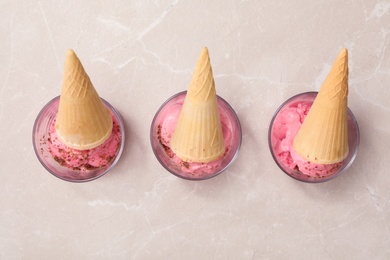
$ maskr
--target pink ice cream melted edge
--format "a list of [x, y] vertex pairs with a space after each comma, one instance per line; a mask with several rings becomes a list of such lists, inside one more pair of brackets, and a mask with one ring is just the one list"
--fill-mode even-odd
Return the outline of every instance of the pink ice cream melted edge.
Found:
[[312, 102], [304, 101], [289, 104], [281, 109], [275, 119], [272, 128], [271, 139], [274, 155], [278, 157], [281, 162], [290, 169], [314, 178], [323, 178], [331, 176], [338, 172], [342, 165], [343, 161], [332, 164], [318, 164], [306, 160], [295, 151], [293, 147], [293, 141], [302, 124], [310, 109]]
[[188, 175], [188, 177], [205, 178], [209, 177], [215, 174], [221, 166], [225, 156], [229, 151], [232, 145], [232, 126], [230, 120], [223, 110], [219, 108], [220, 117], [225, 146], [225, 151], [221, 157], [210, 162], [205, 163], [184, 161], [180, 158], [171, 150], [170, 143], [172, 136], [176, 126], [183, 103], [182, 101], [172, 105], [160, 113], [161, 120], [157, 127], [157, 136], [160, 144], [163, 148], [165, 152], [170, 159], [172, 164], [182, 172]]
[[119, 122], [113, 113], [111, 113], [113, 124], [112, 132], [108, 139], [102, 144], [92, 149], [84, 150], [80, 150], [71, 148], [62, 143], [58, 138], [55, 126], [56, 120], [53, 120], [50, 128], [48, 142], [49, 150], [55, 161], [59, 163], [61, 166], [80, 171], [89, 171], [108, 166], [114, 161], [119, 151], [122, 136]]

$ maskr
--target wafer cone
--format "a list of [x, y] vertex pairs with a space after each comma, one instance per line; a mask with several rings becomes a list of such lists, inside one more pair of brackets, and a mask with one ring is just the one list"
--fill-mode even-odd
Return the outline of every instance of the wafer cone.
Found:
[[348, 90], [348, 53], [346, 49], [342, 49], [334, 63], [315, 100], [309, 112], [295, 138], [294, 137], [293, 146], [296, 152], [309, 161], [321, 164], [330, 164], [339, 162], [345, 159], [348, 154], [348, 128], [347, 118], [348, 110], [347, 106]]
[[224, 153], [225, 147], [220, 118], [218, 109], [215, 85], [214, 81], [207, 48], [203, 48], [197, 62], [187, 94], [174, 132], [171, 141], [171, 148], [176, 155], [184, 161], [201, 162], [209, 162], [218, 158]]
[[112, 130], [112, 119], [109, 111], [104, 105], [83, 67], [80, 61], [73, 50], [69, 50], [66, 57], [64, 77], [60, 99], [58, 114], [56, 121], [56, 131], [59, 139], [68, 147], [81, 150], [91, 149], [96, 147], [103, 143], [110, 135]]

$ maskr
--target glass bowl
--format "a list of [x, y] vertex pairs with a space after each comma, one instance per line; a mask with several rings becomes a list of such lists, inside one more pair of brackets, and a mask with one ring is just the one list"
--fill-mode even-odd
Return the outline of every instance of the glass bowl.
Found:
[[123, 122], [118, 112], [106, 101], [102, 99], [104, 105], [109, 109], [119, 122], [121, 134], [121, 143], [116, 157], [106, 166], [89, 170], [76, 170], [62, 166], [55, 160], [49, 150], [48, 140], [50, 127], [57, 116], [60, 97], [57, 96], [46, 104], [42, 109], [38, 115], [33, 126], [32, 139], [34, 150], [38, 159], [45, 169], [55, 176], [63, 180], [71, 182], [85, 182], [94, 180], [102, 176], [111, 170], [117, 163], [122, 153], [124, 145], [125, 135]]
[[[192, 172], [181, 165], [171, 157], [174, 155], [177, 158], [170, 149], [160, 141], [159, 134], [159, 127], [169, 116], [177, 118], [179, 114], [185, 98], [187, 91], [183, 91], [178, 93], [171, 97], [165, 102], [163, 104], [156, 113], [151, 124], [150, 135], [150, 140], [153, 152], [160, 163], [167, 171], [178, 177], [188, 180], [205, 180], [217, 176], [229, 167], [237, 156], [242, 140], [242, 134], [240, 122], [234, 110], [225, 100], [218, 96], [217, 97], [217, 102], [220, 115], [221, 118], [225, 118], [230, 126], [232, 139], [230, 148], [224, 155], [220, 164], [207, 172]], [[169, 111], [175, 105], [177, 113], [169, 115]]]
[[295, 179], [303, 182], [312, 183], [319, 183], [331, 180], [340, 175], [344, 172], [351, 166], [357, 155], [360, 138], [359, 128], [356, 119], [351, 111], [348, 107], [348, 140], [349, 152], [347, 156], [342, 163], [340, 168], [334, 173], [330, 175], [326, 176], [315, 177], [309, 176], [297, 170], [292, 169], [285, 165], [281, 159], [274, 152], [274, 144], [272, 138], [274, 121], [278, 117], [279, 113], [282, 109], [291, 105], [298, 102], [306, 102], [313, 103], [314, 100], [318, 93], [319, 92], [306, 92], [294, 96], [285, 101], [277, 110], [274, 115], [269, 126], [268, 137], [269, 148], [271, 153], [274, 160], [281, 170], [289, 176]]

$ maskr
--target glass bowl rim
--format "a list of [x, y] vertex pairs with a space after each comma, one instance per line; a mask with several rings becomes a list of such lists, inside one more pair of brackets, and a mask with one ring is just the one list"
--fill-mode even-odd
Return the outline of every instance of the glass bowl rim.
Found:
[[352, 111], [349, 107], [347, 107], [348, 111], [348, 115], [351, 116], [352, 121], [354, 124], [356, 131], [356, 147], [350, 159], [344, 167], [343, 169], [336, 173], [327, 177], [322, 178], [317, 180], [303, 180], [291, 175], [287, 172], [285, 170], [280, 164], [273, 151], [271, 137], [272, 133], [272, 129], [274, 121], [281, 110], [287, 104], [291, 101], [301, 96], [308, 95], [314, 95], [314, 99], [317, 95], [319, 91], [307, 91], [309, 92], [304, 92], [296, 94], [285, 100], [278, 108], [273, 115], [269, 125], [268, 134], [268, 144], [270, 152], [274, 161], [277, 165], [285, 174], [294, 179], [306, 183], [313, 183], [313, 184], [326, 182], [331, 180], [339, 176], [347, 170], [352, 164], [356, 158], [359, 149], [360, 141], [360, 131], [358, 123], [355, 116]]
[[150, 128], [150, 142], [152, 150], [155, 156], [161, 165], [169, 172], [175, 176], [185, 180], [196, 181], [200, 181], [209, 179], [215, 177], [219, 175], [223, 172], [235, 161], [237, 157], [242, 144], [242, 129], [240, 121], [235, 111], [231, 105], [224, 99], [217, 94], [217, 100], [220, 100], [230, 111], [232, 113], [237, 124], [237, 130], [239, 133], [239, 138], [237, 141], [237, 148], [232, 157], [225, 167], [224, 167], [217, 172], [206, 177], [200, 178], [192, 178], [180, 175], [180, 174], [170, 169], [160, 158], [156, 150], [153, 145], [154, 141], [154, 137], [153, 132], [155, 123], [162, 109], [170, 102], [176, 98], [182, 95], [186, 95], [187, 91], [186, 90], [177, 93], [167, 99], [159, 108], [155, 114], [152, 121]]
[[[92, 181], [97, 179], [108, 173], [118, 162], [121, 156], [124, 149], [125, 139], [125, 134], [124, 123], [121, 116], [117, 110], [107, 101], [103, 98], [100, 97], [103, 102], [110, 110], [114, 114], [118, 121], [120, 126], [121, 136], [120, 149], [119, 147], [118, 153], [113, 162], [101, 173], [97, 175], [90, 178], [84, 179], [71, 179], [63, 177], [52, 171], [41, 158], [37, 149], [38, 148], [35, 141], [36, 134], [36, 130], [38, 126], [38, 122], [41, 117], [50, 106], [55, 102], [59, 102], [60, 94], [46, 103], [42, 108], [35, 119], [32, 131], [32, 139], [34, 151], [38, 159], [41, 164], [49, 173], [58, 178], [65, 181], [73, 183], [82, 183]], [[69, 168], [69, 170], [73, 170]], [[58, 114], [58, 107], [57, 112]]]

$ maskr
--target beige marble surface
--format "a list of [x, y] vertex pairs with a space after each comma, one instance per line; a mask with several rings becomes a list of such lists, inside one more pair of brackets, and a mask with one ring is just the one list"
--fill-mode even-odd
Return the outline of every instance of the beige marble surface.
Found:
[[[390, 2], [385, 0], [359, 1], [273, 1], [135, 1], [21, 1], [1, 0], [0, 5], [0, 175], [0, 259], [330, 259], [390, 259], [390, 173], [389, 169], [390, 115]], [[274, 162], [268, 149], [267, 132], [273, 113], [284, 100], [297, 93], [318, 89], [342, 46], [349, 49], [350, 81], [349, 106], [357, 118], [361, 133], [360, 149], [354, 164], [344, 175], [324, 184], [307, 184], [296, 181], [282, 173]], [[85, 184], [75, 184], [62, 181], [49, 174], [38, 161], [32, 147], [31, 134], [35, 118], [45, 104], [60, 93], [65, 52], [72, 47], [80, 58], [100, 95], [111, 103], [121, 114], [125, 122], [127, 139], [123, 155], [115, 168], [100, 179]], [[218, 94], [231, 104], [240, 118], [243, 130], [243, 142], [237, 161], [225, 172], [216, 178], [199, 182], [186, 181], [173, 176], [158, 163], [150, 147], [149, 128], [155, 112], [166, 99], [187, 87], [200, 50], [204, 45], [209, 48]]]

